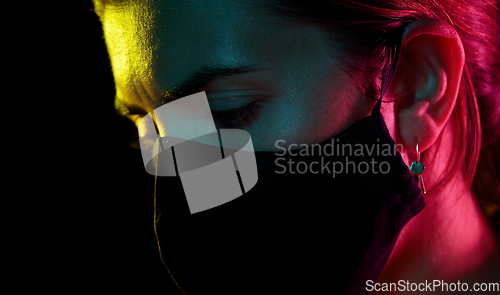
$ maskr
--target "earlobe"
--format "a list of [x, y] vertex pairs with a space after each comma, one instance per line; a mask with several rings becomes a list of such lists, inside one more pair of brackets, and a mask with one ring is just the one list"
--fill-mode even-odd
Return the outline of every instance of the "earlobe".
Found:
[[395, 100], [395, 106], [396, 132], [401, 144], [409, 151], [414, 151], [418, 140], [420, 151], [424, 151], [436, 141], [447, 122], [455, 105], [460, 86], [460, 82], [465, 61], [463, 46], [458, 34], [452, 27], [445, 23], [434, 19], [422, 19], [411, 23], [403, 35], [401, 46], [400, 62], [394, 80], [389, 91]]

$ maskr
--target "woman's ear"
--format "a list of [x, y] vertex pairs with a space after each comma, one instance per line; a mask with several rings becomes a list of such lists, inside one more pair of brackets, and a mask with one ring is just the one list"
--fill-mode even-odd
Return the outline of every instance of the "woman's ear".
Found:
[[465, 59], [465, 55], [462, 42], [457, 32], [446, 23], [433, 19], [422, 19], [411, 22], [402, 36], [400, 56], [397, 70], [393, 82], [388, 90], [395, 99], [394, 111], [397, 137], [404, 148], [410, 151], [415, 151], [415, 146], [418, 141], [420, 151], [424, 151], [433, 144], [441, 133], [449, 118], [457, 100]]

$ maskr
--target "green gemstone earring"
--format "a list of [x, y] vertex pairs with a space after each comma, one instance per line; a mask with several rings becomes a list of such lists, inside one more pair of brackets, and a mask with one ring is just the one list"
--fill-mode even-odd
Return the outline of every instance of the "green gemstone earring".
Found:
[[426, 192], [422, 177], [421, 173], [422, 174], [425, 168], [425, 167], [421, 161], [420, 160], [420, 153], [418, 147], [418, 141], [416, 144], [417, 161], [412, 162], [410, 169], [410, 170], [413, 174], [418, 176], [421, 188], [423, 194], [426, 194]]

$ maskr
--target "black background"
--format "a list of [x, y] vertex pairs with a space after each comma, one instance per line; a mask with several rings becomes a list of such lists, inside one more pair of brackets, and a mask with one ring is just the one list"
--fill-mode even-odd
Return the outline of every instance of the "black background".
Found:
[[[62, 256], [62, 268], [57, 271], [67, 280], [75, 280], [71, 287], [107, 294], [180, 294], [161, 261], [154, 231], [153, 215], [154, 203], [154, 177], [145, 172], [140, 151], [128, 147], [137, 132], [133, 124], [117, 116], [114, 107], [115, 87], [101, 25], [90, 0], [78, 1], [77, 10], [65, 12], [66, 23], [59, 18], [56, 23], [57, 50], [52, 52], [63, 67], [58, 70], [56, 82], [57, 87], [53, 91], [52, 102], [55, 109], [48, 115], [53, 119], [52, 130], [57, 136], [51, 137], [51, 153], [47, 155], [47, 164], [58, 171], [58, 177], [49, 176], [43, 180], [48, 190], [62, 195], [54, 204], [60, 211], [53, 223], [63, 241], [63, 250], [55, 250], [55, 255]], [[49, 160], [58, 157], [57, 165]]]

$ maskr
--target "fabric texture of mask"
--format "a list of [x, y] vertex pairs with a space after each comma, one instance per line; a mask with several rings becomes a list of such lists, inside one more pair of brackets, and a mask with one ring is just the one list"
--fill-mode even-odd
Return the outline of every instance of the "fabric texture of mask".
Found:
[[[258, 172], [258, 182], [250, 191], [228, 203], [191, 215], [178, 177], [161, 177], [157, 178], [155, 207], [157, 219], [155, 225], [163, 261], [177, 284], [187, 295], [208, 294], [368, 294], [366, 281], [371, 280], [375, 283], [385, 264], [403, 227], [425, 207], [424, 199], [417, 183], [397, 150], [381, 114], [379, 100], [371, 115], [357, 122], [339, 134], [321, 143], [299, 150], [272, 152], [255, 152]], [[279, 145], [288, 149], [288, 144], [283, 142]]]

